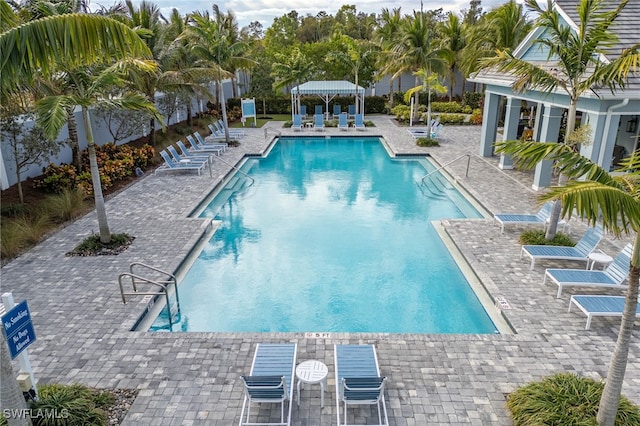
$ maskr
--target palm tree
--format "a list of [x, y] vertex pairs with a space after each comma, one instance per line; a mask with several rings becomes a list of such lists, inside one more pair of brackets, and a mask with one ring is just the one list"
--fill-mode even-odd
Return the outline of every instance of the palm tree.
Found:
[[[442, 36], [442, 41], [446, 54], [445, 56], [449, 66], [449, 71], [450, 75], [449, 79], [450, 83], [449, 98], [451, 102], [453, 98], [453, 91], [456, 81], [456, 72], [459, 66], [466, 43], [466, 36], [465, 34], [466, 28], [457, 15], [449, 11], [447, 16], [447, 20], [440, 24], [440, 29]], [[463, 81], [463, 91], [464, 89], [464, 80]]]
[[[5, 0], [0, 0], [0, 50], [3, 54], [3, 60], [0, 64], [0, 95], [22, 90], [33, 82], [36, 72], [42, 76], [49, 76], [56, 72], [60, 63], [78, 66], [99, 63], [109, 63], [116, 58], [137, 57], [150, 57], [150, 51], [134, 31], [122, 24], [107, 18], [93, 15], [77, 14], [60, 15], [23, 23], [18, 16]], [[14, 376], [8, 349], [3, 336], [0, 340], [0, 371], [3, 382], [0, 394], [0, 405], [4, 408], [26, 409], [26, 404], [16, 381], [7, 379]], [[8, 419], [9, 424], [30, 424], [30, 419]]]
[[189, 45], [193, 54], [198, 60], [196, 64], [214, 78], [216, 82], [216, 89], [220, 103], [225, 127], [225, 139], [229, 142], [226, 106], [222, 84], [223, 78], [233, 78], [233, 73], [229, 71], [231, 67], [252, 62], [242, 56], [247, 44], [238, 40], [229, 28], [227, 20], [218, 10], [215, 4], [213, 20], [207, 11], [197, 11], [190, 15], [191, 25], [187, 27], [185, 35], [189, 41]]
[[[354, 82], [356, 86], [355, 91], [356, 101], [358, 98], [357, 89], [359, 82], [360, 75], [365, 71], [367, 67], [371, 65], [378, 51], [374, 49], [371, 43], [352, 39], [348, 36], [342, 34], [340, 37], [342, 44], [347, 50], [336, 50], [329, 53], [327, 60], [340, 63], [350, 70], [354, 77]], [[355, 112], [359, 114], [360, 102], [356, 102], [356, 107]], [[370, 79], [371, 74], [368, 75]]]
[[56, 138], [68, 118], [67, 111], [79, 104], [81, 108], [86, 134], [95, 205], [98, 220], [101, 243], [109, 243], [111, 238], [101, 186], [100, 177], [97, 161], [89, 108], [98, 103], [108, 103], [112, 106], [125, 109], [138, 110], [143, 110], [148, 112], [161, 120], [156, 109], [144, 96], [134, 92], [126, 92], [120, 93], [116, 96], [107, 96], [116, 87], [123, 87], [124, 83], [120, 76], [126, 68], [135, 68], [140, 73], [153, 73], [157, 69], [154, 61], [127, 60], [118, 63], [99, 72], [88, 67], [74, 69], [64, 73], [69, 82], [68, 90], [62, 94], [52, 94], [41, 99], [36, 102], [37, 121], [43, 128], [47, 137]]
[[[538, 14], [537, 25], [544, 29], [543, 37], [534, 41], [548, 49], [547, 64], [542, 66], [514, 57], [511, 52], [506, 50], [498, 51], [496, 56], [485, 61], [485, 66], [495, 66], [499, 71], [512, 73], [516, 78], [512, 86], [515, 91], [523, 91], [534, 88], [549, 94], [559, 91], [565, 92], [569, 98], [569, 103], [565, 136], [566, 144], [575, 128], [578, 99], [583, 93], [597, 87], [608, 87], [613, 93], [617, 87], [624, 87], [629, 72], [637, 67], [640, 62], [640, 43], [629, 49], [625, 49], [615, 59], [608, 55], [618, 39], [609, 29], [627, 4], [627, 0], [622, 0], [614, 10], [602, 11], [604, 0], [581, 0], [577, 10], [580, 20], [576, 32], [566, 25], [551, 0], [547, 0], [547, 9], [542, 9], [536, 0], [527, 0], [526, 4], [530, 9]], [[555, 236], [561, 208], [558, 201], [555, 206], [545, 238], [551, 239]], [[607, 61], [600, 60], [605, 55], [611, 59]], [[566, 177], [560, 175], [560, 185]]]
[[465, 76], [477, 71], [481, 65], [480, 59], [495, 56], [496, 50], [513, 51], [530, 31], [531, 25], [522, 5], [513, 0], [495, 8], [481, 17], [477, 24], [466, 29], [466, 45], [463, 51], [459, 65]]
[[[294, 85], [297, 89], [301, 82], [307, 80], [313, 76], [317, 68], [315, 64], [297, 47], [292, 48], [288, 55], [281, 54], [276, 56], [276, 61], [273, 65], [272, 69], [272, 73], [276, 80], [274, 84], [274, 89], [278, 90], [288, 86]], [[300, 110], [299, 98], [296, 106], [298, 111]]]
[[447, 92], [447, 88], [441, 84], [436, 74], [430, 73], [426, 70], [420, 70], [414, 73], [414, 74], [422, 80], [423, 84], [414, 87], [408, 90], [405, 94], [405, 101], [409, 102], [412, 95], [426, 91], [428, 93], [427, 116], [427, 121], [426, 119], [427, 126], [431, 126], [431, 94], [434, 92], [442, 94]]
[[[395, 8], [390, 11], [386, 8], [383, 8], [379, 18], [378, 28], [375, 34], [375, 40], [383, 51], [378, 60], [378, 66], [380, 70], [388, 69], [393, 63], [393, 57], [389, 53], [396, 44], [399, 36], [400, 25], [402, 20], [401, 13], [401, 8]], [[394, 91], [393, 84], [395, 80], [392, 76], [389, 81], [389, 100], [390, 108], [394, 107]], [[381, 70], [380, 75], [388, 75]]]
[[551, 188], [549, 192], [541, 197], [541, 201], [560, 200], [562, 205], [562, 217], [570, 217], [575, 209], [578, 215], [592, 224], [601, 219], [603, 228], [616, 236], [626, 234], [634, 237], [634, 246], [630, 264], [628, 286], [620, 329], [610, 362], [605, 386], [600, 402], [597, 418], [598, 424], [602, 426], [613, 426], [616, 418], [627, 362], [631, 336], [636, 314], [640, 276], [640, 149], [622, 163], [622, 168], [615, 171], [623, 173], [611, 174], [587, 158], [575, 152], [572, 147], [565, 144], [511, 141], [503, 141], [496, 144], [497, 152], [513, 155], [517, 166], [530, 169], [543, 160], [553, 160], [560, 172], [572, 180], [564, 185]]
[[[399, 43], [392, 50], [392, 56], [394, 60], [396, 70], [394, 77], [406, 72], [413, 72], [416, 76], [415, 86], [420, 86], [420, 76], [415, 74], [421, 70], [426, 76], [434, 73], [438, 75], [445, 75], [448, 69], [448, 65], [445, 59], [445, 50], [437, 46], [434, 20], [428, 18], [427, 14], [420, 12], [414, 12], [413, 18], [404, 20], [401, 26], [401, 35]], [[417, 107], [414, 112], [417, 118]]]

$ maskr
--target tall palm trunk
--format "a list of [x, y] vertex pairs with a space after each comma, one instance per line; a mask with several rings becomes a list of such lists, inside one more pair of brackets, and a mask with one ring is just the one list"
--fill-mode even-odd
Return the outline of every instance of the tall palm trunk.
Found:
[[[27, 410], [27, 405], [16, 379], [6, 341], [4, 331], [0, 331], [0, 374], [2, 385], [0, 388], [0, 407], [4, 410]], [[31, 419], [20, 416], [9, 416], [6, 423], [10, 426], [18, 426], [31, 425]], [[19, 411], [22, 413], [25, 411]]]
[[193, 126], [192, 109], [191, 102], [191, 98], [188, 98], [186, 105], [187, 123], [187, 125], [191, 127]]
[[91, 123], [87, 107], [82, 106], [82, 113], [86, 131], [90, 167], [95, 205], [98, 221], [100, 237], [100, 241], [105, 244], [111, 242], [111, 235], [108, 224], [104, 199], [101, 186], [100, 176], [95, 148]]
[[[551, 241], [557, 233], [557, 229], [562, 209], [562, 205], [560, 200], [556, 200], [553, 207], [552, 212], [549, 219], [550, 221], [545, 235], [545, 239]], [[577, 95], [571, 97], [568, 112], [564, 143], [567, 144], [571, 133], [575, 128], [577, 109]], [[564, 174], [560, 174], [558, 178], [558, 186], [566, 186], [567, 178]]]
[[77, 130], [77, 124], [74, 113], [75, 105], [66, 109], [67, 115], [67, 123], [70, 145], [72, 152], [72, 161], [77, 172], [80, 173], [82, 168], [81, 158], [79, 146], [79, 140]]
[[391, 110], [394, 106], [394, 87], [393, 82], [394, 84], [394, 79], [392, 78], [390, 78], [389, 85], [389, 106]]
[[148, 140], [150, 145], [154, 147], [156, 146], [156, 142], [155, 125], [155, 120], [152, 116], [149, 121], [150, 131]]
[[[611, 358], [605, 385], [601, 399], [597, 416], [597, 423], [601, 426], [613, 426], [615, 422], [618, 409], [622, 386], [628, 360], [628, 355], [632, 333], [634, 325], [637, 307], [640, 275], [640, 266], [634, 266], [632, 262], [630, 266], [630, 273], [628, 279], [628, 288], [624, 306], [621, 324], [614, 350]], [[640, 248], [640, 233], [637, 233], [635, 238], [633, 259], [637, 259]]]
[[225, 140], [227, 144], [230, 142], [227, 117], [225, 97], [224, 96], [224, 91], [222, 87], [222, 83], [219, 79], [217, 83], [217, 89], [218, 87], [217, 93], [219, 97], [221, 107], [225, 134]]

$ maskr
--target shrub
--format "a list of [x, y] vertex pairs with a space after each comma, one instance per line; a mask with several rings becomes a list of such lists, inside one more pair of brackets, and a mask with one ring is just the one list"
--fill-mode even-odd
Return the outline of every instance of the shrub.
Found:
[[475, 92], [464, 92], [463, 97], [463, 105], [468, 105], [471, 109], [475, 109], [479, 108], [483, 99], [484, 95], [483, 93]]
[[13, 204], [4, 204], [0, 205], [0, 215], [4, 217], [15, 217], [23, 215], [29, 213], [29, 206], [26, 204], [15, 203]]
[[478, 108], [473, 110], [469, 121], [470, 123], [476, 125], [480, 125], [482, 124], [483, 116], [482, 110]]
[[16, 224], [14, 220], [2, 220], [0, 223], [0, 254], [3, 259], [9, 259], [18, 255], [24, 248], [28, 246], [22, 233], [20, 227]]
[[67, 221], [76, 217], [78, 213], [83, 211], [85, 206], [84, 200], [86, 195], [84, 191], [80, 188], [73, 189], [66, 189], [60, 193], [47, 196], [45, 202], [45, 208], [51, 216], [58, 218], [63, 221]]
[[520, 235], [519, 240], [520, 244], [525, 245], [542, 245], [565, 246], [569, 246], [573, 247], [576, 243], [567, 235], [559, 232], [555, 235], [553, 239], [549, 241], [545, 239], [545, 231], [541, 230], [527, 230]]
[[428, 138], [417, 138], [416, 143], [416, 145], [423, 147], [427, 147], [440, 146], [438, 141], [434, 139]]
[[461, 124], [465, 123], [466, 115], [462, 114], [452, 114], [442, 113], [444, 114], [440, 114], [439, 119], [441, 123], [446, 124]]
[[406, 105], [396, 105], [396, 106], [392, 108], [391, 112], [395, 117], [398, 121], [403, 122], [409, 120], [410, 116], [410, 107]]
[[432, 102], [431, 107], [432, 111], [447, 113], [462, 113], [463, 109], [462, 105], [457, 102]]
[[75, 167], [67, 164], [58, 165], [50, 164], [44, 171], [42, 176], [34, 180], [34, 186], [37, 188], [41, 188], [48, 192], [59, 193], [66, 189], [69, 189], [75, 187], [77, 183], [77, 176]]
[[36, 212], [13, 219], [13, 224], [21, 235], [23, 242], [29, 245], [32, 245], [38, 243], [42, 237], [51, 227], [51, 217], [44, 211], [36, 211]]
[[50, 384], [38, 386], [38, 393], [39, 397], [37, 401], [32, 401], [30, 405], [31, 410], [58, 414], [56, 418], [42, 417], [34, 417], [32, 420], [34, 426], [48, 425], [103, 425], [107, 423], [107, 416], [105, 411], [97, 407], [94, 402], [94, 392], [89, 388], [79, 384], [70, 385]]
[[[511, 413], [515, 426], [524, 425], [596, 425], [596, 418], [600, 399], [605, 385], [590, 378], [580, 377], [570, 373], [559, 373], [552, 376], [545, 378], [538, 382], [533, 382], [521, 387], [509, 395], [507, 402], [507, 406]], [[615, 425], [640, 425], [640, 408], [623, 396], [620, 401]]]
[[115, 255], [125, 250], [135, 238], [125, 233], [120, 234], [112, 234], [110, 243], [105, 244], [100, 241], [100, 235], [96, 234], [86, 238], [70, 252], [66, 256], [84, 256], [107, 255]]

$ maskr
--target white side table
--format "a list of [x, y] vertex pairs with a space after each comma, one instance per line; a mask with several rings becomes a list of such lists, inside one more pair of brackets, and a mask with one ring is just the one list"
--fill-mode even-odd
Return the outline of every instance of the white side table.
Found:
[[601, 252], [593, 252], [588, 255], [587, 269], [593, 270], [596, 263], [603, 264], [604, 268], [613, 261], [613, 258], [605, 253]]
[[326, 365], [320, 361], [314, 360], [308, 360], [301, 363], [296, 367], [297, 389], [298, 395], [297, 402], [298, 406], [300, 402], [300, 396], [301, 386], [306, 383], [311, 384], [319, 383], [321, 388], [321, 407], [324, 407], [324, 394], [326, 386], [326, 380], [328, 373], [328, 369]]

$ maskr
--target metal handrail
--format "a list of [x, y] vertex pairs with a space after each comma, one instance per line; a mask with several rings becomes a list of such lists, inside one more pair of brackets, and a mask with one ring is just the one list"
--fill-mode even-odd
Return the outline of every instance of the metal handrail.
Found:
[[[171, 331], [173, 326], [173, 322], [168, 286], [173, 283], [175, 292], [177, 311], [179, 317], [181, 313], [178, 290], [177, 281], [176, 277], [172, 274], [157, 268], [139, 262], [135, 262], [130, 265], [130, 272], [121, 273], [118, 278], [121, 295], [123, 303], [127, 304], [126, 296], [135, 296], [139, 295], [150, 296], [165, 296], [165, 302], [169, 319], [169, 324]], [[153, 280], [133, 273], [134, 266], [140, 266], [158, 272], [168, 275], [167, 280], [159, 281]], [[160, 288], [159, 291], [140, 292], [137, 287], [137, 283], [146, 283]], [[133, 289], [133, 292], [125, 292], [123, 282], [123, 278], [130, 278]]]
[[218, 156], [214, 159], [221, 161], [225, 164], [234, 169], [239, 173], [251, 180], [251, 184], [253, 184], [255, 183], [255, 179], [250, 176], [246, 173], [241, 170], [235, 166], [224, 160]]
[[463, 154], [438, 168], [430, 172], [421, 178], [421, 184], [424, 183], [424, 180], [431, 175], [443, 169], [447, 166], [464, 157], [467, 157], [467, 165], [466, 170], [465, 177], [468, 177], [468, 175], [470, 164], [470, 154]]

